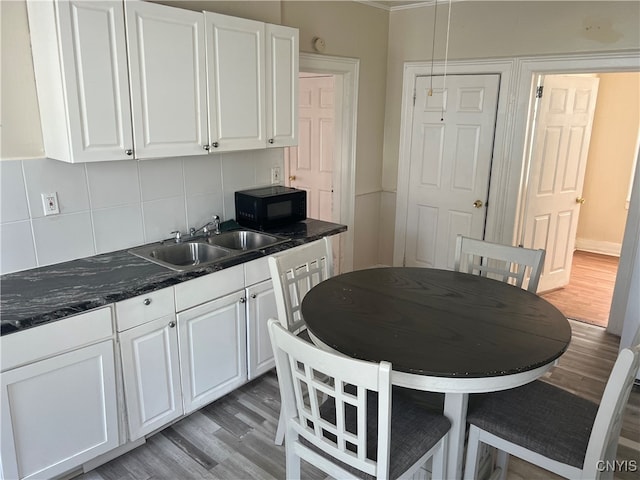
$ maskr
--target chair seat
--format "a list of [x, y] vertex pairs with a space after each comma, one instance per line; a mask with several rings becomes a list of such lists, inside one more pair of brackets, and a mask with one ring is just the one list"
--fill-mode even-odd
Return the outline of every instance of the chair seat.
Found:
[[554, 460], [582, 469], [591, 432], [598, 409], [598, 405], [564, 390], [542, 381], [537, 381], [514, 389], [488, 394], [471, 395], [467, 421], [485, 431]]
[[[392, 402], [389, 479], [397, 478], [420, 459], [427, 452], [449, 431], [451, 425], [449, 420], [442, 415], [431, 412], [415, 404], [403, 395], [398, 395], [395, 387]], [[378, 431], [377, 426], [377, 393], [369, 392], [367, 396], [367, 421], [369, 425], [367, 439], [367, 459], [376, 460]], [[327, 401], [320, 407], [321, 417], [333, 424], [336, 419], [335, 404], [331, 401]], [[356, 428], [356, 417], [353, 409], [347, 409], [345, 421], [348, 431], [354, 432]], [[376, 479], [372, 476], [341, 462], [336, 462], [344, 469], [363, 479]], [[300, 437], [300, 442], [328, 459], [333, 458]], [[330, 440], [335, 441], [331, 434], [325, 433]]]

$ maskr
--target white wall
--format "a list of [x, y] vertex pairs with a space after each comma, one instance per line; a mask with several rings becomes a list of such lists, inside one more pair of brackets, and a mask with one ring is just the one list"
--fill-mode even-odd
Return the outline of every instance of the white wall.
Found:
[[[7, 273], [127, 248], [168, 238], [173, 230], [187, 231], [191, 227], [200, 227], [216, 214], [224, 220], [235, 218], [233, 193], [237, 190], [270, 183], [271, 166], [284, 166], [282, 149], [265, 150], [139, 161], [126, 161], [71, 164], [49, 159], [0, 161], [0, 273]], [[57, 192], [61, 213], [53, 216], [44, 216], [40, 193]]]

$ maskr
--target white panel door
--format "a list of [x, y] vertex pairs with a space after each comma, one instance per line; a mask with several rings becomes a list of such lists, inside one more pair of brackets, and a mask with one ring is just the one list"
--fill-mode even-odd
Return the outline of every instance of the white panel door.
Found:
[[57, 3], [59, 10], [58, 20], [61, 56], [67, 104], [68, 130], [71, 146], [71, 161], [78, 162], [121, 160], [129, 158], [133, 146], [128, 78], [127, 73], [123, 2], [103, 1], [66, 1]]
[[266, 81], [267, 147], [279, 147], [296, 145], [298, 141], [298, 104], [299, 36], [298, 29], [278, 25], [266, 24]]
[[2, 476], [6, 479], [53, 478], [117, 447], [119, 442], [113, 341], [109, 340], [11, 370], [0, 374], [1, 391], [0, 414], [2, 435], [0, 445], [2, 456]]
[[271, 369], [275, 366], [273, 351], [267, 328], [267, 322], [269, 318], [277, 318], [277, 310], [272, 282], [270, 279], [247, 288], [247, 334], [248, 380], [251, 380]]
[[410, 172], [405, 251], [405, 265], [453, 269], [455, 238], [459, 234], [482, 239], [485, 222], [499, 84], [499, 75], [454, 75], [446, 77], [446, 89], [443, 76], [417, 77], [410, 152]]
[[133, 126], [135, 142], [135, 156], [139, 159], [158, 157], [206, 154], [208, 145], [205, 37], [204, 18], [203, 13], [134, 0], [125, 2], [133, 117]]
[[119, 333], [129, 430], [129, 441], [134, 440], [150, 433], [182, 415], [183, 411], [181, 397], [180, 369], [177, 334], [175, 315], [168, 315]]
[[335, 129], [334, 76], [320, 76], [318, 77], [301, 77], [299, 89], [299, 141], [298, 146], [289, 149], [288, 174], [288, 184], [293, 187], [307, 190], [307, 217], [328, 221], [334, 221], [333, 212], [333, 186], [334, 146]]
[[206, 32], [206, 47], [209, 102], [209, 135], [212, 152], [221, 151], [266, 148], [265, 81], [265, 24], [261, 22], [205, 12]]
[[597, 77], [586, 77], [553, 75], [545, 77], [543, 95], [539, 102], [533, 145], [526, 209], [523, 246], [546, 249], [545, 263], [538, 288], [539, 292], [561, 287], [569, 283], [585, 173], [599, 81]]
[[188, 414], [233, 390], [246, 382], [247, 376], [246, 351], [246, 322], [244, 289], [237, 292], [183, 312], [178, 314], [180, 354], [182, 373], [182, 386], [185, 414]]

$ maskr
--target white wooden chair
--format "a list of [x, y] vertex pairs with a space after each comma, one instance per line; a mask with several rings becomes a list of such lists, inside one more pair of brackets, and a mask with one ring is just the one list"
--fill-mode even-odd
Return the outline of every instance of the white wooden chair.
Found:
[[511, 283], [522, 288], [526, 278], [526, 274], [529, 273], [527, 290], [533, 293], [537, 292], [538, 285], [544, 262], [545, 252], [542, 248], [537, 250], [488, 242], [458, 235], [456, 241], [455, 259], [454, 270], [483, 276]]
[[273, 347], [286, 427], [286, 479], [300, 479], [300, 460], [304, 459], [334, 478], [342, 479], [355, 478], [408, 478], [423, 468], [428, 460], [432, 459], [432, 479], [445, 478], [445, 464], [448, 433], [451, 424], [446, 417], [421, 408], [400, 395], [392, 394], [391, 379], [391, 365], [387, 362], [375, 363], [358, 360], [322, 350], [292, 334], [274, 319], [270, 319], [268, 326]]
[[[301, 304], [304, 297], [311, 288], [326, 279], [332, 277], [334, 273], [331, 240], [327, 237], [320, 239], [270, 257], [268, 261], [275, 296], [278, 318], [289, 331], [311, 342], [301, 312]], [[276, 432], [275, 443], [280, 446], [284, 438], [284, 421], [281, 414]]]
[[538, 381], [504, 392], [472, 396], [467, 420], [470, 424], [469, 438], [464, 479], [474, 479], [477, 475], [478, 451], [480, 442], [498, 448], [497, 465], [501, 479], [506, 478], [508, 459], [510, 454], [569, 479], [590, 479], [613, 478], [614, 464], [624, 409], [640, 364], [640, 345], [621, 350], [611, 373], [599, 406], [585, 399], [547, 383]]

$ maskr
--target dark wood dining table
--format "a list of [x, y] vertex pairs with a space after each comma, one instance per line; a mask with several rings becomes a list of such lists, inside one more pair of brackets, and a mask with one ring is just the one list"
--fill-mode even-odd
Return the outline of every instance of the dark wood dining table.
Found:
[[392, 380], [394, 385], [421, 390], [445, 393], [444, 413], [451, 421], [447, 470], [447, 478], [461, 478], [463, 458], [467, 407], [469, 394], [497, 391], [516, 387], [535, 380], [548, 371], [566, 350], [571, 339], [571, 328], [564, 314], [539, 296], [509, 284], [483, 277], [452, 271], [425, 268], [390, 267], [359, 270], [335, 276], [316, 285], [304, 297], [301, 309], [311, 337], [317, 344], [355, 358], [374, 362], [389, 361], [392, 365]]

